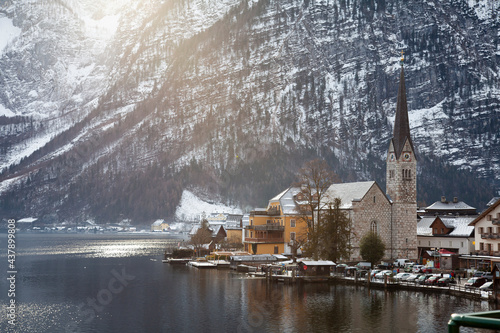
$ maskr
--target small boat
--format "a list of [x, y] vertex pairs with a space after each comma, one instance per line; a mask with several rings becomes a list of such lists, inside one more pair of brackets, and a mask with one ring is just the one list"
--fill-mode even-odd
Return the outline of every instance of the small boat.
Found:
[[188, 265], [198, 268], [216, 268], [217, 266], [216, 264], [206, 261], [190, 261], [189, 260]]
[[188, 258], [177, 258], [179, 259], [173, 258], [168, 258], [166, 262], [168, 262], [170, 264], [182, 265], [186, 265], [192, 259]]
[[246, 272], [244, 273], [252, 272], [256, 272], [258, 267], [252, 266], [241, 264], [239, 265], [238, 265], [236, 269], [238, 273], [239, 272]]

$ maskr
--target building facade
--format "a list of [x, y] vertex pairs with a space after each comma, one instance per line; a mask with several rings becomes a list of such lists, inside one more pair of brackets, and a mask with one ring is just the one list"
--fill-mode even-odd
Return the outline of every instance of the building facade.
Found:
[[244, 241], [245, 251], [254, 254], [292, 254], [295, 242], [299, 242], [307, 239], [307, 222], [304, 217], [298, 211], [296, 204], [296, 197], [300, 192], [300, 188], [294, 187], [290, 187], [270, 200], [267, 208], [258, 208], [251, 212], [249, 216], [249, 225], [245, 227], [245, 234]]

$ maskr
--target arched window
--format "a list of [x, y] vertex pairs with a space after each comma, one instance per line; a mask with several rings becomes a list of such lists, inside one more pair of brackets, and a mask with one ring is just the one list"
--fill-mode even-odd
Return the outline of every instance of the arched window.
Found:
[[372, 221], [370, 227], [370, 231], [376, 234], [378, 233], [378, 228], [377, 223], [376, 221]]

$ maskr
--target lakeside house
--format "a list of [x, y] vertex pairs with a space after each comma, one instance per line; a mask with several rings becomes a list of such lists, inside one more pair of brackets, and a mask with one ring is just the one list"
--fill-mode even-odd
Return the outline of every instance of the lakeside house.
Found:
[[159, 232], [167, 230], [169, 228], [169, 224], [164, 221], [166, 220], [162, 219], [157, 219], [151, 226], [151, 231], [154, 231]]
[[307, 216], [300, 214], [296, 202], [297, 196], [302, 190], [298, 187], [291, 187], [269, 200], [268, 208], [257, 208], [249, 213], [249, 223], [244, 230], [244, 238], [243, 242], [245, 250], [252, 254], [292, 254], [294, 243], [299, 241], [307, 236]]

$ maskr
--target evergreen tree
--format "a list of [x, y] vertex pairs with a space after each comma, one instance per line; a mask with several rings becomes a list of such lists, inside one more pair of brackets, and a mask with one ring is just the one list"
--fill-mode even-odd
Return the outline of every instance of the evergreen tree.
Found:
[[371, 231], [361, 238], [360, 245], [360, 254], [362, 258], [366, 261], [370, 262], [372, 266], [376, 263], [380, 261], [384, 256], [385, 250], [385, 245], [381, 238], [375, 233], [375, 232]]
[[322, 258], [336, 262], [343, 258], [345, 259], [349, 258], [351, 249], [350, 245], [351, 221], [348, 217], [345, 212], [340, 209], [341, 201], [339, 198], [335, 198], [333, 203], [329, 203], [325, 211], [321, 213], [320, 222], [320, 233], [321, 255]]

